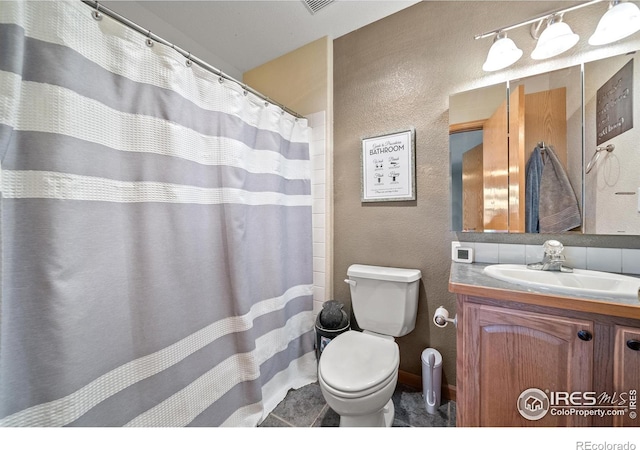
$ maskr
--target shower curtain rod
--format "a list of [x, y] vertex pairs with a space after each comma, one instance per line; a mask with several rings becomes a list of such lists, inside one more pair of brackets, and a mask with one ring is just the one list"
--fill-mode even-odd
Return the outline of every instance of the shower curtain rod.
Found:
[[99, 4], [99, 2], [94, 0], [80, 0], [94, 9], [94, 18], [99, 20], [100, 16], [99, 13], [103, 13], [115, 20], [125, 25], [143, 35], [147, 38], [170, 47], [185, 57], [187, 60], [197, 64], [201, 67], [227, 80], [235, 83], [244, 89], [269, 103], [276, 105], [284, 111], [297, 118], [303, 118], [305, 117], [288, 108], [276, 102], [245, 84], [226, 74], [220, 70], [212, 66], [188, 52], [164, 39], [123, 16], [104, 6]]

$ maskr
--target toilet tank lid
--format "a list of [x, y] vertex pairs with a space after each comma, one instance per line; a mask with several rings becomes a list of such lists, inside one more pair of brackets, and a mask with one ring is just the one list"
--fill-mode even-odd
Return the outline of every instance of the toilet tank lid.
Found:
[[355, 264], [349, 267], [347, 273], [349, 277], [355, 277], [380, 280], [385, 281], [405, 282], [407, 283], [415, 281], [421, 278], [421, 271], [417, 269], [411, 269], [387, 267], [367, 265]]

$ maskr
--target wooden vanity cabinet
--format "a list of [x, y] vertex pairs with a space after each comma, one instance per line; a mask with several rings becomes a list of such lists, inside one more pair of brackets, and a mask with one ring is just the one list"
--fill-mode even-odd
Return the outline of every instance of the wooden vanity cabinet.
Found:
[[[640, 388], [640, 351], [634, 349], [640, 340], [640, 320], [616, 317], [458, 294], [457, 365], [457, 426], [541, 426], [545, 427], [568, 426], [640, 426], [640, 418], [633, 419], [628, 411], [624, 416], [606, 417], [573, 414], [563, 415], [548, 413], [539, 419], [530, 421], [518, 412], [519, 397], [526, 389], [537, 388], [549, 396], [559, 392], [576, 393], [574, 399], [578, 409], [582, 402], [589, 403], [590, 398], [583, 399], [581, 395], [593, 396], [605, 392], [611, 396]], [[584, 405], [583, 409], [594, 409]]]

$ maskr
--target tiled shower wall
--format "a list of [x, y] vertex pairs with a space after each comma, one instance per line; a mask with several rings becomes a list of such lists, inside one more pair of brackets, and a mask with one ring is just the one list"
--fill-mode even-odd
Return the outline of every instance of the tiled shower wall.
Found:
[[[640, 275], [640, 249], [612, 248], [565, 246], [563, 252], [566, 258], [566, 265], [578, 269], [585, 269], [618, 273]], [[472, 242], [459, 242], [460, 246], [474, 248], [474, 262], [494, 264], [527, 264], [541, 261], [543, 256], [542, 245], [516, 244]], [[452, 247], [458, 246], [458, 242], [453, 242]]]
[[311, 184], [311, 190], [313, 202], [312, 208], [313, 238], [313, 285], [314, 313], [319, 313], [326, 298], [327, 260], [327, 248], [326, 244], [327, 222], [326, 193], [327, 189], [326, 153], [326, 113], [322, 111], [307, 116], [308, 123], [312, 130], [310, 145], [310, 152], [312, 167]]

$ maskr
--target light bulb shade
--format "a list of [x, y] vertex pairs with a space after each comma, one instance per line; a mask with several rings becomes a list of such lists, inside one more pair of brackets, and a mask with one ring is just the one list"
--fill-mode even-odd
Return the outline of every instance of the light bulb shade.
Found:
[[594, 33], [588, 41], [590, 45], [601, 45], [608, 44], [623, 39], [640, 30], [640, 9], [634, 3], [624, 2], [611, 7], [602, 17], [599, 22]]
[[554, 57], [566, 51], [575, 46], [580, 37], [572, 31], [568, 24], [561, 22], [556, 22], [551, 24], [543, 31], [538, 40], [536, 47], [531, 55], [531, 59], [539, 60]]
[[523, 51], [517, 47], [511, 38], [506, 37], [498, 37], [494, 42], [490, 49], [485, 62], [483, 65], [483, 70], [488, 72], [500, 70], [513, 64], [521, 58]]

